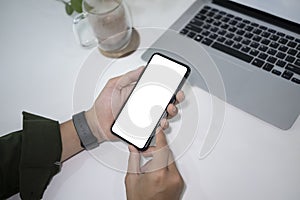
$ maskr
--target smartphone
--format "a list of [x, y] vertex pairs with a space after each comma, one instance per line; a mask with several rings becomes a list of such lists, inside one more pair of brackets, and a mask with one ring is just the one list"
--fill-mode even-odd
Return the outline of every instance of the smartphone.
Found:
[[159, 126], [161, 120], [167, 113], [166, 111], [168, 104], [173, 103], [176, 99], [176, 93], [180, 90], [191, 71], [190, 67], [173, 59], [159, 53], [156, 53], [152, 55], [145, 68], [138, 80], [134, 88], [120, 111], [111, 127], [111, 132], [127, 142], [133, 145], [138, 149], [143, 151], [147, 149], [155, 133], [157, 126]]

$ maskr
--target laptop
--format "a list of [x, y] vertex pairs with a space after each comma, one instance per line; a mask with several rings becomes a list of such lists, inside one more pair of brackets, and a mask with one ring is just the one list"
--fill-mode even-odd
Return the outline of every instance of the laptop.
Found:
[[[200, 70], [205, 66], [197, 56], [197, 52], [190, 51], [186, 44], [187, 40], [195, 42], [203, 46], [215, 63], [219, 71], [225, 87], [226, 99], [219, 97], [224, 101], [274, 126], [284, 130], [290, 129], [300, 114], [300, 15], [298, 11], [300, 7], [300, 1], [296, 0], [273, 0], [271, 4], [267, 1], [251, 0], [196, 0], [178, 19], [170, 28], [176, 32], [178, 38], [174, 39], [167, 30], [141, 57], [147, 61], [154, 52], [169, 54], [182, 62], [186, 62], [183, 58], [189, 57], [188, 62]], [[203, 79], [199, 78], [197, 86], [208, 91]], [[177, 54], [169, 53], [176, 48]], [[188, 56], [192, 53], [196, 56]], [[180, 57], [176, 57], [179, 53]]]

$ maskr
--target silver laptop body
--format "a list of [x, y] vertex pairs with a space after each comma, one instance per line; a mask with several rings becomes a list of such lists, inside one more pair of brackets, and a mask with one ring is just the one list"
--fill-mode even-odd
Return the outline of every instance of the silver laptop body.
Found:
[[[286, 68], [278, 67], [275, 62], [272, 71], [263, 70], [264, 66], [258, 67], [253, 64], [255, 58], [259, 58], [256, 54], [250, 62], [238, 58], [218, 49], [212, 47], [213, 42], [210, 46], [202, 44], [216, 64], [223, 80], [226, 94], [226, 102], [252, 115], [281, 129], [286, 130], [292, 127], [300, 113], [300, 84], [293, 81], [300, 80], [300, 75], [297, 70], [291, 71], [293, 75], [288, 79], [283, 77], [286, 70]], [[192, 63], [193, 66], [199, 69], [206, 66], [197, 57], [197, 52], [190, 52], [186, 45], [186, 40], [196, 40], [197, 34], [191, 38], [180, 33], [189, 23], [205, 6], [212, 9], [228, 13], [236, 18], [242, 18], [245, 22], [250, 21], [254, 24], [282, 33], [294, 38], [295, 41], [300, 39], [300, 25], [294, 22], [291, 30], [266, 22], [269, 20], [259, 19], [252, 13], [244, 13], [239, 11], [239, 6], [236, 2], [224, 1], [226, 5], [229, 2], [229, 7], [215, 2], [223, 2], [221, 1], [203, 1], [199, 0], [190, 6], [190, 8], [169, 28], [175, 31], [180, 35], [176, 40], [167, 32], [160, 37], [142, 56], [143, 60], [148, 60], [153, 53], [158, 51], [162, 53], [167, 54], [175, 48], [182, 58], [189, 58], [188, 62]], [[206, 90], [208, 89], [201, 78], [196, 81], [198, 86]], [[183, 62], [185, 61], [171, 54], [170, 56]], [[231, 9], [231, 2], [235, 5], [236, 9]], [[159, 49], [165, 49], [170, 50], [165, 52]], [[294, 63], [296, 63], [297, 55], [294, 55], [295, 59]], [[280, 75], [274, 73], [279, 70]], [[257, 16], [262, 14], [259, 10]], [[241, 8], [246, 7], [240, 4]], [[285, 24], [286, 27], [291, 24]], [[217, 41], [216, 37], [213, 41]], [[189, 55], [194, 53], [194, 56]], [[212, 94], [217, 96], [219, 94]], [[205, 13], [204, 16], [209, 13]]]

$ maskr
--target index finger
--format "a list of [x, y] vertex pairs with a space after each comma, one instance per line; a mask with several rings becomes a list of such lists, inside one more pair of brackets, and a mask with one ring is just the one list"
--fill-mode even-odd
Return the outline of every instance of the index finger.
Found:
[[162, 129], [160, 128], [158, 128], [156, 135], [156, 147], [154, 147], [152, 151], [153, 157], [151, 164], [148, 168], [152, 171], [158, 170], [163, 168], [167, 169], [168, 162], [169, 158], [169, 149], [165, 135]]
[[118, 87], [123, 88], [137, 81], [140, 75], [144, 69], [144, 67], [139, 67], [138, 69], [128, 72], [125, 74], [119, 77], [118, 81], [117, 83]]

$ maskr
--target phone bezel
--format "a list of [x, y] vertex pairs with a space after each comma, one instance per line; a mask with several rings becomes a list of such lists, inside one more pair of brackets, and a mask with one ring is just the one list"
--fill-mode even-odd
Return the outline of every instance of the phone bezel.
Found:
[[147, 150], [155, 134], [155, 132], [162, 118], [167, 113], [166, 108], [167, 110], [167, 106], [165, 109], [158, 121], [154, 129], [147, 140], [144, 146], [144, 147], [141, 148], [137, 146], [131, 142], [122, 137], [118, 134], [112, 131], [113, 127], [119, 116], [126, 104], [136, 87], [138, 83], [143, 75], [146, 69], [150, 63], [152, 59], [155, 55], [158, 55], [165, 58], [182, 66], [186, 68], [187, 70], [185, 74], [182, 78], [181, 82], [179, 83], [177, 88], [174, 92], [172, 97], [167, 105], [176, 101], [176, 96], [177, 92], [181, 89], [189, 75], [190, 75], [191, 69], [189, 66], [170, 57], [160, 53], [157, 52], [152, 55], [151, 56], [146, 65], [146, 66], [139, 77], [134, 87], [128, 96], [126, 100], [122, 106], [112, 125], [110, 129], [112, 134], [132, 145], [140, 151], [144, 151]]

